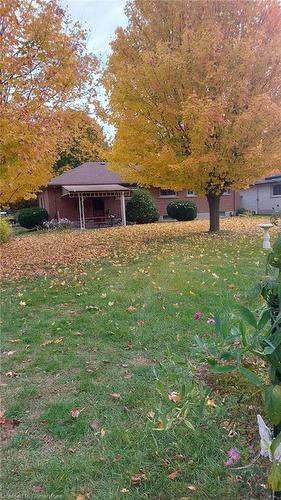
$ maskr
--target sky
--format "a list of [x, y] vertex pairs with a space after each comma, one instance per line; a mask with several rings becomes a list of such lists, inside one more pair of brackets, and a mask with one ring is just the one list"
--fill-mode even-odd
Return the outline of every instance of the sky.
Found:
[[[126, 0], [61, 0], [62, 5], [67, 8], [67, 12], [70, 14], [74, 21], [79, 21], [83, 27], [87, 28], [89, 32], [88, 44], [88, 49], [105, 62], [110, 53], [110, 42], [114, 37], [114, 33], [117, 27], [122, 27], [126, 26], [126, 18], [124, 11]], [[114, 129], [104, 124], [104, 130], [109, 139], [114, 135]], [[98, 92], [100, 99], [103, 103], [105, 99], [102, 91]]]
[[98, 56], [102, 55], [103, 61], [108, 56], [110, 49], [109, 45], [111, 40], [114, 36], [115, 29], [120, 26], [124, 27], [126, 24], [126, 19], [124, 11], [126, 0], [61, 0], [62, 5], [67, 8], [73, 19], [81, 22], [83, 26], [87, 27], [90, 32], [88, 43], [88, 48]]

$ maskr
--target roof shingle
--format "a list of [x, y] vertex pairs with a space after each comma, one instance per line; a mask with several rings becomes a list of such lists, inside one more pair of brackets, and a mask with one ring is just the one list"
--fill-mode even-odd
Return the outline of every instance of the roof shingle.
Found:
[[65, 172], [58, 176], [53, 178], [49, 183], [49, 186], [76, 185], [95, 185], [120, 184], [128, 184], [122, 181], [119, 175], [110, 171], [107, 167], [107, 164], [104, 162], [86, 162], [75, 168], [66, 172]]

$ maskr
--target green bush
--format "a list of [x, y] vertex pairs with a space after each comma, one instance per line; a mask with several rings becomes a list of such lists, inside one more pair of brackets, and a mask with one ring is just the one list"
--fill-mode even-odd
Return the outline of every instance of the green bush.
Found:
[[6, 243], [9, 240], [10, 236], [11, 230], [9, 222], [5, 218], [1, 216], [0, 219], [0, 244]]
[[32, 229], [38, 227], [42, 227], [44, 222], [48, 220], [48, 213], [45, 209], [37, 207], [31, 207], [29, 208], [25, 208], [19, 211], [18, 214], [18, 221], [21, 226], [28, 229]]
[[237, 209], [236, 214], [237, 215], [244, 215], [248, 212], [247, 211], [246, 209], [241, 207], [242, 208]]
[[155, 205], [151, 195], [147, 190], [143, 189], [138, 189], [133, 192], [132, 198], [128, 202], [126, 207], [126, 211], [127, 221], [130, 222], [140, 224], [156, 222], [159, 218], [159, 213]]
[[196, 218], [197, 214], [197, 208], [196, 204], [191, 201], [183, 200], [178, 199], [180, 200], [175, 200], [169, 203], [167, 207], [167, 212], [170, 217], [179, 221], [182, 221], [193, 220]]

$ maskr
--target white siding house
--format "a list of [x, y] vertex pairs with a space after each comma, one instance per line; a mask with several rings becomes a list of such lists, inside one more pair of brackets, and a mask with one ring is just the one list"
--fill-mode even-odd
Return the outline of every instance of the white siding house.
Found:
[[245, 190], [241, 190], [240, 195], [240, 207], [248, 210], [258, 214], [270, 214], [274, 211], [281, 211], [281, 173], [273, 176], [267, 177], [261, 180], [256, 182], [253, 186]]

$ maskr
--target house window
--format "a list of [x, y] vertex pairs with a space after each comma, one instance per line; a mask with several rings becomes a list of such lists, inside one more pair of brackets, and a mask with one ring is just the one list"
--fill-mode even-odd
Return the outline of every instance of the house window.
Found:
[[177, 197], [178, 193], [176, 191], [168, 189], [160, 189], [160, 196], [163, 197]]
[[186, 195], [188, 197], [195, 197], [197, 196], [195, 191], [189, 190], [187, 190]]
[[277, 183], [279, 184], [273, 184], [272, 189], [272, 195], [275, 196], [281, 196], [281, 183]]
[[221, 195], [226, 196], [227, 196], [231, 194], [231, 192], [230, 191], [226, 191]]

